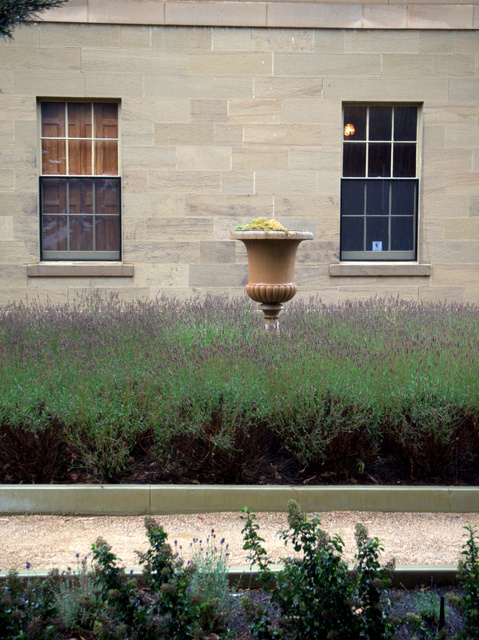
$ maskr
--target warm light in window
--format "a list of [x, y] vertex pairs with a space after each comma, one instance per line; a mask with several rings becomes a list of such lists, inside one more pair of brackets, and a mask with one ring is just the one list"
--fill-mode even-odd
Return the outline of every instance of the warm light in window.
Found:
[[344, 135], [345, 137], [349, 137], [355, 134], [355, 128], [353, 124], [349, 124], [349, 123], [345, 125], [344, 130]]

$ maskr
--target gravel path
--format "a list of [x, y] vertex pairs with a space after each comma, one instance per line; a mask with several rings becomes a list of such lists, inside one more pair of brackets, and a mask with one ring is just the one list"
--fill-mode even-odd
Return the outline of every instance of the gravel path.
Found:
[[[23, 570], [27, 562], [37, 571], [55, 568], [64, 569], [76, 566], [76, 554], [83, 556], [89, 553], [92, 544], [100, 535], [108, 541], [117, 555], [127, 568], [139, 566], [135, 550], [145, 550], [147, 545], [143, 521], [143, 517], [118, 516], [84, 517], [54, 516], [2, 516], [0, 520], [0, 570], [4, 571], [12, 568]], [[345, 543], [345, 558], [352, 559], [355, 551], [354, 528], [356, 521], [367, 525], [370, 535], [382, 539], [385, 549], [383, 561], [395, 556], [397, 564], [443, 564], [456, 565], [464, 540], [464, 525], [479, 526], [479, 514], [450, 514], [347, 512], [320, 513], [323, 528], [330, 533], [340, 535]], [[214, 528], [217, 542], [224, 537], [229, 549], [231, 566], [248, 565], [242, 546], [241, 530], [244, 524], [237, 513], [208, 514], [172, 516], [158, 516], [157, 520], [167, 532], [171, 543], [175, 541], [186, 559], [191, 551], [190, 544], [194, 538], [205, 540]], [[286, 526], [286, 515], [279, 513], [258, 513], [257, 521], [268, 550], [277, 561], [286, 554], [284, 544], [277, 535], [278, 530]]]

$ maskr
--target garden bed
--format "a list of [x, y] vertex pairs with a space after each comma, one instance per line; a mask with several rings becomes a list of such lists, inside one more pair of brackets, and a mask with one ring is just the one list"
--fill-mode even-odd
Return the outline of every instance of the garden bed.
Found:
[[244, 300], [211, 298], [181, 302], [164, 298], [154, 302], [120, 303], [116, 298], [92, 297], [70, 306], [16, 306], [0, 309], [0, 483], [98, 483], [321, 484], [404, 484], [477, 485], [479, 481], [479, 361], [479, 309], [471, 305], [419, 304], [393, 299], [324, 306], [319, 299], [293, 302], [283, 316], [281, 332], [265, 332], [257, 312]]
[[387, 640], [439, 639], [476, 640], [479, 564], [476, 532], [471, 527], [464, 551], [460, 587], [437, 588], [433, 578], [412, 590], [390, 588], [391, 564], [381, 564], [382, 546], [380, 540], [371, 537], [362, 525], [356, 525], [357, 554], [349, 569], [343, 558], [343, 543], [340, 537], [326, 534], [317, 518], [304, 516], [295, 502], [289, 502], [287, 527], [281, 530], [287, 555], [294, 548], [297, 553], [286, 559], [284, 567], [271, 573], [268, 555], [262, 552], [262, 527], [257, 527], [255, 514], [243, 510], [243, 539], [251, 557], [261, 569], [254, 589], [228, 588], [227, 549], [224, 539], [218, 540], [213, 529], [205, 540], [193, 539], [192, 563], [181, 561], [181, 547], [167, 541], [167, 536], [156, 519], [145, 519], [149, 548], [138, 555], [143, 567], [142, 575], [131, 575], [121, 564], [106, 541], [98, 537], [88, 557], [78, 553], [75, 568], [60, 572], [51, 572], [47, 578], [40, 577], [27, 565], [32, 574], [21, 578], [13, 574], [0, 583], [0, 635], [7, 640], [20, 637], [36, 640], [151, 640], [165, 639], [202, 640], [270, 638], [304, 640], [306, 628], [313, 624], [311, 637]]

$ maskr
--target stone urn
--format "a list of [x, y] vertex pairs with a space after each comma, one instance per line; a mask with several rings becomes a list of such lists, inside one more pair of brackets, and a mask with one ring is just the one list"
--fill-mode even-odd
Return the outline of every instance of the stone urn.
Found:
[[294, 281], [295, 260], [299, 244], [303, 241], [313, 239], [313, 234], [309, 232], [266, 230], [237, 230], [231, 234], [231, 239], [240, 240], [245, 244], [248, 258], [249, 276], [249, 281], [245, 288], [249, 297], [260, 304], [260, 308], [263, 312], [266, 329], [279, 329], [278, 316], [284, 308], [283, 304], [293, 298], [297, 291]]

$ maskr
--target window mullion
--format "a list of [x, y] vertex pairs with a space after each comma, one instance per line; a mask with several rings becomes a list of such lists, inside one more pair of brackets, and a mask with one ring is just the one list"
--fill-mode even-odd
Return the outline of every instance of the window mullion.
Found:
[[69, 149], [69, 139], [68, 120], [69, 116], [68, 109], [68, 102], [65, 102], [65, 144], [66, 166], [66, 175], [70, 175], [70, 170]]
[[70, 182], [67, 178], [66, 183], [66, 213], [67, 223], [66, 227], [67, 235], [67, 250], [69, 253], [70, 249], [70, 194]]

